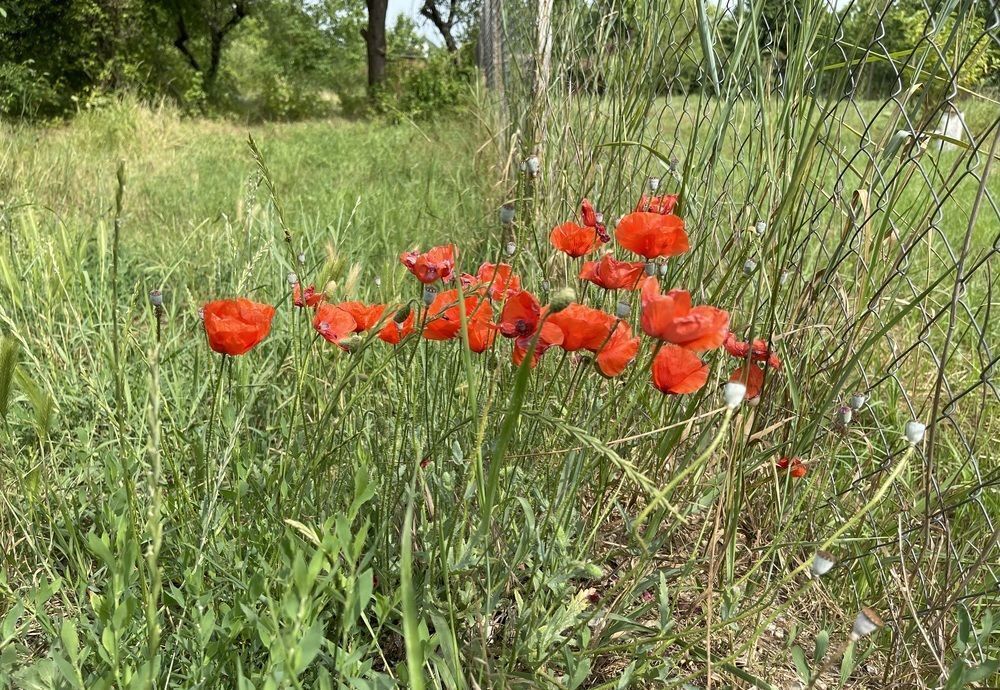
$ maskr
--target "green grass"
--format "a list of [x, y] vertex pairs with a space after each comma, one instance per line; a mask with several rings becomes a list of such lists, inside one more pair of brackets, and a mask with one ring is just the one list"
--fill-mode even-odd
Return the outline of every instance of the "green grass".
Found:
[[[991, 381], [996, 279], [988, 268], [999, 220], [994, 206], [974, 206], [985, 154], [946, 153], [961, 172], [952, 190], [932, 157], [883, 157], [894, 127], [882, 112], [865, 143], [855, 134], [878, 103], [823, 119], [805, 109], [807, 86], [800, 83], [786, 101], [662, 99], [633, 119], [626, 91], [568, 99], [559, 83], [547, 94], [550, 122], [538, 181], [514, 172], [533, 146], [523, 121], [498, 122], [488, 107], [424, 129], [342, 120], [239, 128], [124, 104], [49, 129], [0, 125], [0, 410], [3, 414], [0, 522], [0, 679], [12, 687], [306, 687], [581, 688], [725, 686], [787, 687], [831, 663], [823, 682], [851, 687], [919, 686], [998, 656], [994, 618], [997, 408]], [[395, 349], [370, 337], [351, 354], [314, 337], [307, 314], [292, 307], [287, 273], [329, 287], [331, 299], [416, 303], [422, 290], [397, 262], [401, 250], [455, 240], [464, 271], [501, 257], [509, 237], [495, 216], [500, 202], [517, 202], [515, 267], [529, 290], [572, 285], [586, 303], [613, 311], [618, 299], [578, 284], [575, 263], [551, 252], [544, 237], [587, 193], [611, 216], [631, 208], [650, 174], [663, 174], [665, 191], [682, 191], [693, 251], [669, 262], [665, 282], [730, 311], [734, 330], [774, 337], [785, 367], [768, 379], [762, 404], [727, 413], [718, 390], [736, 364], [721, 351], [709, 352], [710, 384], [693, 396], [665, 397], [649, 385], [650, 341], [617, 380], [601, 378], [587, 358], [552, 350], [533, 371], [511, 366], [508, 340], [474, 356], [457, 340], [440, 343], [411, 338]], [[278, 306], [271, 336], [246, 356], [223, 361], [207, 348], [197, 308], [211, 298], [241, 294]], [[889, 625], [839, 656], [856, 611], [874, 605]], [[934, 446], [908, 447], [902, 425], [939, 413]], [[817, 547], [833, 550], [841, 563], [820, 581], [805, 572]], [[871, 397], [845, 429], [833, 414], [858, 389]], [[806, 458], [810, 473], [796, 481], [773, 467], [778, 456]], [[866, 222], [850, 225], [848, 202], [856, 188], [870, 193]], [[958, 257], [965, 257], [966, 291], [949, 311]], [[161, 337], [146, 294], [154, 288], [166, 295]], [[938, 356], [948, 344], [943, 397], [934, 404]], [[114, 208], [119, 160], [125, 179], [121, 214]], [[933, 192], [943, 199], [939, 215], [920, 202]], [[679, 158], [679, 180], [662, 172], [673, 154]], [[973, 120], [984, 132], [997, 125], [987, 112]], [[973, 218], [970, 248], [956, 253]], [[747, 229], [766, 217], [764, 237]]]

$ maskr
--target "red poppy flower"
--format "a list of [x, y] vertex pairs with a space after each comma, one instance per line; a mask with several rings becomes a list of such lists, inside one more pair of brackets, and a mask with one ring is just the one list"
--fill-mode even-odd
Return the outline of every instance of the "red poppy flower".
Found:
[[329, 304], [322, 304], [317, 309], [313, 321], [313, 327], [323, 338], [332, 343], [337, 344], [347, 336], [355, 332], [357, 328], [357, 324], [353, 316], [348, 312], [335, 305]]
[[619, 223], [615, 232], [618, 243], [625, 248], [648, 259], [676, 256], [689, 251], [689, 243], [684, 227], [684, 220], [677, 216], [645, 212], [634, 212], [625, 216]]
[[448, 283], [454, 275], [455, 255], [455, 249], [453, 243], [445, 246], [434, 247], [422, 254], [415, 250], [403, 253], [400, 258], [402, 264], [421, 282], [427, 284], [433, 283], [439, 279]]
[[583, 256], [595, 250], [599, 245], [599, 239], [595, 230], [572, 222], [568, 222], [554, 227], [550, 234], [550, 242], [556, 249], [565, 253], [574, 258]]
[[582, 349], [596, 351], [604, 345], [616, 320], [615, 317], [600, 310], [574, 303], [562, 310], [549, 316], [548, 321], [561, 329], [564, 335], [561, 345], [566, 351], [577, 351]]
[[322, 291], [317, 292], [314, 285], [310, 285], [302, 291], [300, 284], [296, 283], [293, 287], [293, 302], [294, 306], [302, 308], [307, 307], [313, 308], [322, 302], [324, 296]]
[[541, 307], [537, 299], [529, 291], [520, 291], [511, 296], [505, 303], [502, 311], [499, 326], [500, 333], [504, 336], [510, 338], [517, 338], [529, 336], [534, 333], [537, 328], [541, 315]]
[[803, 478], [807, 473], [807, 466], [797, 457], [791, 458], [785, 457], [781, 457], [779, 461], [775, 462], [778, 469], [785, 470], [794, 478]]
[[[457, 290], [441, 291], [434, 299], [428, 309], [426, 325], [423, 330], [423, 337], [429, 340], [448, 340], [457, 336], [461, 327], [461, 319]], [[467, 318], [471, 317], [476, 311], [479, 301], [475, 296], [465, 297], [464, 301]]]
[[584, 198], [581, 203], [581, 216], [583, 223], [586, 227], [594, 228], [602, 244], [610, 241], [610, 236], [607, 231], [605, 224], [601, 220], [601, 216], [596, 211], [591, 203], [588, 199]]
[[690, 350], [701, 351], [718, 348], [724, 341], [730, 316], [726, 311], [710, 306], [700, 306], [692, 308], [689, 292], [682, 290], [673, 290], [665, 295], [661, 295], [659, 285], [655, 279], [645, 280], [642, 290], [642, 306], [641, 325], [644, 332], [653, 337], [682, 346]]
[[708, 379], [709, 367], [704, 363], [690, 350], [671, 344], [667, 344], [662, 347], [654, 359], [652, 366], [652, 380], [655, 387], [663, 393], [676, 394], [686, 394], [695, 392], [704, 386]]
[[400, 323], [393, 319], [380, 329], [378, 336], [381, 340], [394, 345], [398, 345], [403, 339], [414, 331], [414, 312], [411, 311], [404, 320]]
[[635, 262], [619, 261], [609, 254], [602, 257], [599, 262], [589, 261], [583, 263], [579, 274], [579, 278], [593, 283], [607, 290], [626, 289], [632, 290], [637, 289], [644, 272], [645, 266], [644, 262]]
[[660, 214], [672, 214], [679, 199], [678, 195], [668, 195], [648, 197], [643, 194], [635, 210]]
[[258, 303], [242, 298], [227, 300], [218, 300], [210, 302], [203, 307], [204, 325], [209, 345], [213, 351], [232, 356], [242, 355], [261, 342], [269, 334], [275, 310], [272, 306]]
[[470, 349], [474, 352], [481, 353], [491, 347], [495, 340], [497, 332], [497, 327], [492, 321], [493, 314], [492, 307], [488, 301], [480, 300], [472, 312], [468, 314], [468, 336]]
[[520, 276], [513, 274], [511, 265], [504, 263], [495, 265], [486, 261], [480, 266], [476, 275], [465, 274], [461, 275], [461, 283], [464, 289], [471, 290], [482, 296], [487, 296], [494, 301], [502, 301], [520, 290], [521, 286]]
[[723, 342], [724, 347], [731, 356], [742, 359], [749, 357], [752, 361], [766, 362], [769, 367], [776, 369], [780, 369], [782, 365], [779, 357], [772, 352], [766, 340], [756, 339], [751, 342], [737, 341], [730, 331]]
[[368, 305], [358, 301], [342, 302], [335, 306], [349, 313], [354, 319], [356, 323], [355, 332], [361, 332], [369, 330], [379, 323], [385, 309], [385, 305], [378, 304]]
[[633, 337], [631, 328], [625, 321], [620, 321], [606, 344], [597, 352], [596, 365], [600, 372], [606, 376], [611, 377], [618, 376], [635, 357], [638, 352], [640, 341], [638, 337]]
[[[546, 321], [542, 325], [536, 346], [529, 366], [534, 369], [542, 355], [551, 347], [563, 344], [564, 335], [561, 329], [553, 323]], [[513, 363], [519, 367], [526, 355], [533, 336], [518, 337], [515, 341], [512, 356]]]
[[738, 382], [744, 384], [746, 388], [745, 399], [752, 402], [760, 396], [764, 382], [764, 371], [758, 364], [750, 364], [739, 367], [733, 371], [729, 380], [732, 382]]

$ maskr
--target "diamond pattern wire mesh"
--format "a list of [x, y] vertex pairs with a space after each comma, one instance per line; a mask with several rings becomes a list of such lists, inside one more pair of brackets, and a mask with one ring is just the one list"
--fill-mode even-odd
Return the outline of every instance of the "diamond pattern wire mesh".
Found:
[[[804, 454], [824, 452], [856, 470], [828, 474], [828, 499], [815, 507], [815, 527], [777, 535], [818, 540], [825, 525], [846, 521], [906, 452], [899, 436], [907, 419], [923, 420], [928, 426], [925, 442], [909, 463], [908, 482], [894, 482], [883, 506], [867, 515], [843, 553], [855, 603], [876, 602], [892, 622], [883, 680], [905, 686], [923, 685], [936, 674], [943, 678], [958, 615], [968, 613], [973, 620], [1000, 597], [1000, 461], [1000, 396], [995, 383], [1000, 335], [995, 314], [1000, 224], [1000, 98], [1000, 9], [989, 2], [863, 0], [831, 6], [823, 2], [726, 3], [699, 8], [676, 1], [557, 3], [553, 15], [551, 72], [537, 90], [538, 1], [488, 2], [480, 38], [495, 57], [486, 68], [488, 81], [502, 91], [497, 140], [507, 162], [538, 154], [543, 169], [527, 200], [529, 242], [541, 247], [554, 220], [573, 216], [578, 199], [586, 194], [617, 214], [631, 209], [651, 174], [680, 189], [696, 249], [687, 261], [704, 297], [735, 304], [734, 314], [753, 314], [754, 335], [784, 341], [813, 380], [801, 383], [796, 404], [787, 396], [762, 404], [757, 420], [784, 420], [783, 441]], [[854, 423], [835, 440], [832, 412], [856, 391], [867, 398]], [[558, 280], [559, 262], [538, 253], [541, 269]], [[506, 165], [507, 190], [519, 190], [516, 166]], [[760, 218], [769, 224], [764, 237], [755, 239], [753, 229]], [[748, 278], [741, 275], [749, 260], [762, 268]]]

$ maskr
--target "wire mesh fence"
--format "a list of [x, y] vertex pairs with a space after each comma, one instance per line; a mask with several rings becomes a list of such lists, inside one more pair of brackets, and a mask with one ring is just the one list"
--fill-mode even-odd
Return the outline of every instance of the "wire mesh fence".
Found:
[[[564, 262], [544, 248], [548, 228], [573, 214], [581, 197], [595, 199], [608, 218], [629, 211], [649, 189], [677, 192], [691, 234], [693, 250], [671, 274], [691, 282], [691, 291], [733, 304], [733, 329], [777, 343], [796, 356], [772, 395], [758, 407], [746, 437], [830, 461], [823, 501], [795, 508], [802, 523], [767, 536], [795, 543], [819, 543], [878, 497], [838, 543], [842, 564], [851, 571], [834, 598], [842, 607], [876, 604], [890, 624], [877, 674], [887, 686], [931, 686], [956, 677], [956, 664], [997, 656], [995, 637], [970, 635], [1000, 598], [1000, 480], [997, 369], [996, 256], [1000, 248], [1000, 101], [1000, 10], [992, 2], [856, 0], [847, 3], [805, 2], [707, 3], [521, 0], [488, 4], [480, 29], [481, 43], [490, 46], [487, 79], [497, 95], [502, 200], [519, 206], [519, 237], [554, 284], [567, 274]], [[926, 436], [911, 458], [900, 440], [907, 419], [926, 423]], [[876, 489], [902, 464], [905, 481], [891, 482], [883, 499]], [[747, 537], [745, 566], [753, 571], [755, 542]]]

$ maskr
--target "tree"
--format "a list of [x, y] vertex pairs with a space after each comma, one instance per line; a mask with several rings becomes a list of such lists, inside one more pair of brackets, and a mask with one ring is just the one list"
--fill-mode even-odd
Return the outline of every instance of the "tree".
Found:
[[[216, 80], [221, 62], [223, 48], [229, 34], [251, 13], [253, 0], [232, 0], [228, 2], [221, 0], [160, 0], [174, 22], [176, 32], [173, 44], [192, 68], [203, 76], [206, 87], [210, 89]], [[208, 44], [208, 59], [199, 58], [192, 47], [191, 42], [200, 38], [197, 34], [203, 34]], [[192, 37], [191, 31], [196, 31], [196, 36]]]
[[380, 84], [385, 81], [387, 65], [386, 21], [388, 5], [388, 0], [366, 0], [368, 15], [368, 22], [366, 27], [362, 32], [366, 45], [369, 93], [373, 93]]
[[479, 9], [479, 0], [424, 0], [419, 13], [433, 24], [442, 37], [447, 51], [453, 53], [458, 50], [464, 36], [472, 25]]

